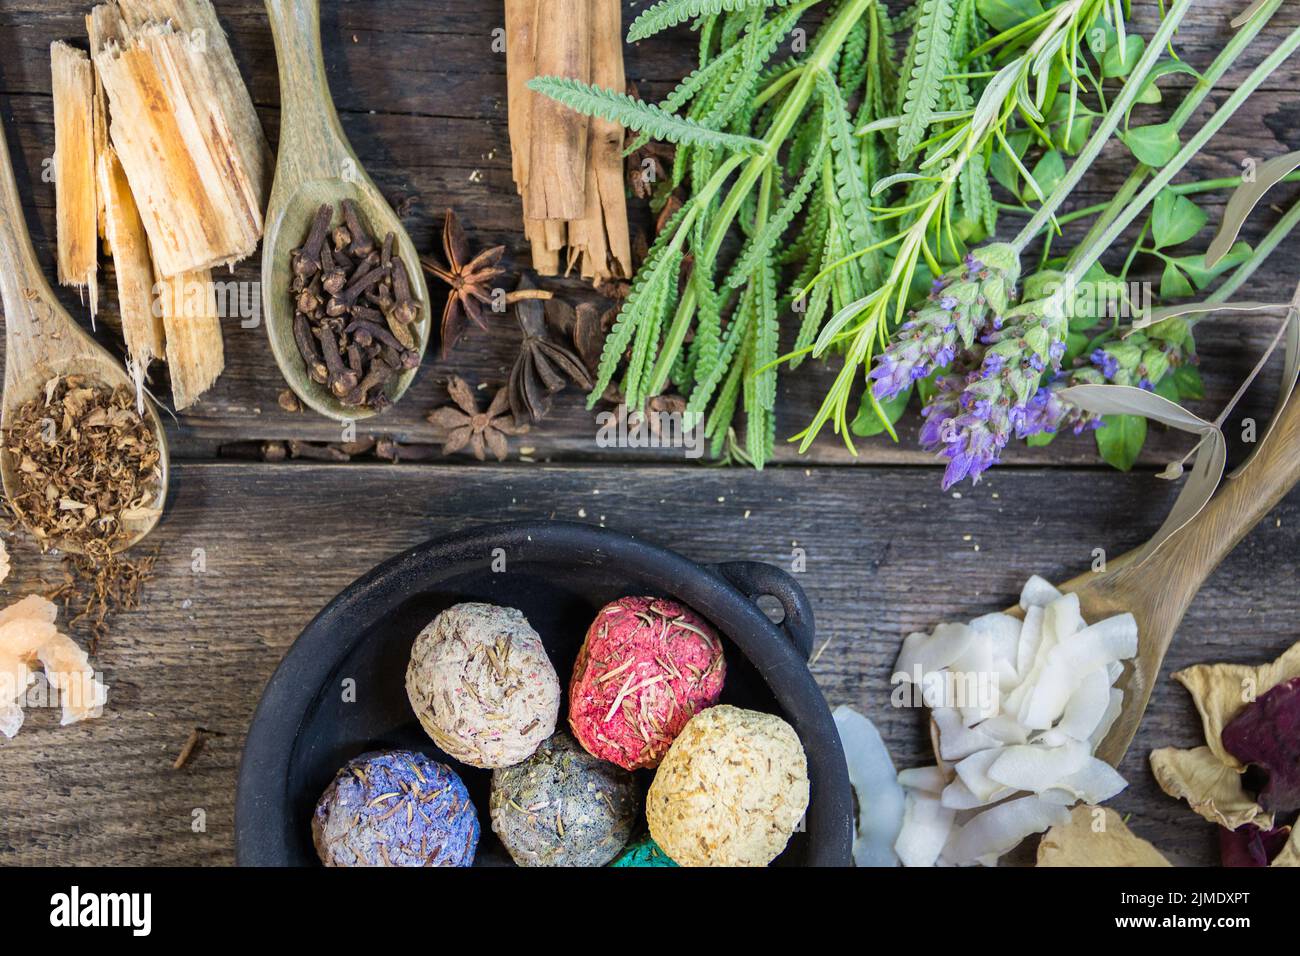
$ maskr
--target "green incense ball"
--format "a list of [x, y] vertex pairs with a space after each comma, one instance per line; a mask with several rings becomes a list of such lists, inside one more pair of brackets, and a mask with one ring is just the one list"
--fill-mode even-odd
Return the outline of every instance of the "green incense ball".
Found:
[[558, 732], [541, 744], [536, 753], [519, 765], [493, 770], [490, 798], [491, 827], [519, 866], [604, 866], [616, 856], [630, 838], [640, 812], [638, 785], [631, 773], [587, 753], [568, 733]]

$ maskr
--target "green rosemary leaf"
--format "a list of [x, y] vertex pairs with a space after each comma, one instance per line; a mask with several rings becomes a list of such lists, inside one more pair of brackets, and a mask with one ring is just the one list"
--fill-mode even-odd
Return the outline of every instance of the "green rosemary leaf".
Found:
[[528, 82], [528, 87], [535, 92], [543, 94], [580, 113], [598, 116], [631, 129], [648, 133], [654, 138], [680, 144], [714, 147], [732, 152], [759, 153], [765, 149], [762, 140], [713, 130], [689, 119], [677, 116], [654, 105], [637, 100], [624, 93], [605, 89], [564, 77], [537, 77]]
[[[846, 227], [848, 240], [859, 249], [873, 244], [878, 237], [866, 187], [861, 175], [858, 147], [846, 106], [838, 88], [828, 74], [822, 72], [817, 78], [821, 89], [826, 117], [827, 132], [833, 153], [833, 167], [837, 197]], [[879, 277], [872, 268], [875, 257], [868, 257], [871, 261], [863, 264], [872, 275], [872, 281], [878, 281]]]
[[[756, 333], [754, 337], [753, 372], [756, 384], [755, 399], [765, 411], [775, 407], [777, 370], [775, 365], [778, 355], [779, 322], [777, 300], [777, 270], [774, 262], [768, 256], [760, 265], [756, 278], [758, 290], [756, 297]], [[747, 410], [752, 410], [752, 406], [747, 405]]]
[[912, 155], [925, 137], [933, 113], [937, 107], [944, 77], [952, 71], [951, 52], [951, 34], [954, 10], [951, 0], [924, 0], [915, 32], [915, 51], [913, 65], [906, 79], [902, 111], [903, 121], [899, 129], [897, 154], [900, 161]]
[[792, 0], [662, 0], [639, 15], [629, 28], [627, 42], [633, 43], [646, 39], [664, 30], [693, 19], [725, 13], [744, 12], [787, 5]]

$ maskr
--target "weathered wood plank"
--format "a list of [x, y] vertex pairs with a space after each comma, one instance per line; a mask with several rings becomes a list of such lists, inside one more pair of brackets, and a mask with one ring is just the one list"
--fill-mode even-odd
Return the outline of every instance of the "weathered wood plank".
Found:
[[[928, 760], [921, 715], [890, 707], [890, 672], [902, 636], [946, 619], [963, 619], [1011, 604], [1023, 578], [1034, 571], [1061, 580], [1089, 563], [1096, 546], [1116, 555], [1154, 531], [1172, 490], [1152, 477], [1062, 470], [1008, 470], [961, 496], [935, 494], [928, 475], [913, 469], [775, 469], [761, 475], [737, 469], [514, 467], [180, 465], [174, 472], [174, 499], [152, 542], [161, 552], [143, 608], [121, 616], [98, 658], [113, 692], [102, 720], [59, 729], [54, 711], [33, 712], [19, 737], [0, 745], [0, 863], [228, 863], [232, 860], [233, 790], [242, 737], [265, 681], [295, 634], [341, 587], [378, 562], [424, 539], [493, 519], [583, 520], [638, 534], [702, 561], [751, 558], [789, 567], [799, 548], [807, 567], [798, 577], [817, 610], [820, 649], [812, 668], [831, 704], [850, 703], [877, 720], [900, 767]], [[1166, 664], [1169, 670], [1200, 661], [1269, 659], [1294, 641], [1300, 594], [1294, 586], [1300, 494], [1292, 494], [1225, 564], [1193, 606]], [[1157, 790], [1144, 760], [1153, 746], [1194, 744], [1200, 729], [1183, 689], [1164, 678], [1124, 769], [1132, 787], [1114, 803], [1139, 833], [1191, 863], [1213, 861], [1213, 830]], [[13, 573], [2, 589], [6, 600], [61, 579], [58, 563], [17, 545]], [[195, 724], [219, 731], [187, 770], [173, 772], [170, 765]], [[192, 833], [193, 813], [204, 810], [207, 832]]]
[[[442, 208], [449, 205], [461, 211], [475, 238], [483, 244], [505, 243], [515, 269], [528, 262], [519, 227], [519, 205], [511, 184], [505, 123], [503, 58], [492, 51], [492, 31], [499, 21], [498, 5], [462, 0], [435, 5], [389, 0], [372, 3], [343, 2], [326, 5], [324, 31], [331, 81], [349, 136], [377, 181], [390, 195], [418, 195], [423, 199], [408, 223], [414, 240], [422, 249], [433, 249]], [[10, 137], [30, 201], [29, 218], [42, 260], [52, 268], [53, 188], [41, 175], [53, 147], [47, 54], [50, 39], [78, 36], [86, 3], [60, 1], [6, 5], [0, 13], [0, 27], [19, 39], [0, 73], [0, 96], [15, 128]], [[226, 323], [227, 369], [215, 389], [181, 419], [173, 434], [178, 457], [210, 457], [224, 444], [250, 439], [333, 440], [338, 429], [325, 419], [282, 413], [275, 399], [283, 384], [261, 329], [245, 329], [233, 318]], [[472, 331], [451, 364], [430, 358], [405, 401], [367, 427], [372, 431], [422, 443], [440, 439], [422, 416], [443, 399], [441, 384], [452, 370], [475, 382], [501, 382], [508, 372], [518, 335], [507, 315], [487, 334]], [[1284, 99], [1274, 91], [1257, 96], [1216, 146], [1199, 160], [1187, 178], [1231, 175], [1245, 157], [1262, 158], [1297, 146]], [[1258, 317], [1207, 322], [1200, 340], [1209, 396], [1204, 408], [1215, 409], [1229, 397], [1275, 329], [1275, 319]], [[272, 140], [276, 137], [278, 93], [272, 45], [260, 2], [225, 0], [217, 5]], [[595, 424], [575, 393], [561, 398], [551, 418], [524, 442], [543, 459], [635, 461], [665, 457], [633, 449], [600, 450], [594, 443]], [[684, 31], [638, 44], [629, 54], [629, 75], [647, 79], [646, 93], [656, 93], [688, 67], [691, 51]], [[783, 380], [778, 433], [786, 437], [801, 430], [828, 386], [833, 371], [811, 363]], [[1180, 50], [1193, 63], [1206, 63], [1223, 40], [1225, 5], [1207, 4], [1192, 11], [1180, 34]], [[1300, 255], [1292, 244], [1278, 253], [1249, 289], [1251, 298], [1288, 299], [1300, 268]], [[1007, 461], [1037, 464], [1090, 464], [1096, 461], [1090, 439], [1061, 440], [1046, 450], [1010, 449]], [[1122, 148], [1110, 151], [1074, 201], [1087, 205], [1105, 198], [1131, 168]], [[930, 462], [907, 436], [899, 447], [882, 438], [862, 444], [860, 462]], [[827, 435], [810, 451], [809, 462], [853, 462], [837, 438]], [[248, 303], [258, 300], [256, 261], [248, 261], [231, 275]], [[1153, 437], [1143, 463], [1151, 466], [1167, 460], [1181, 444], [1180, 437]], [[1265, 34], [1269, 45], [1300, 20], [1300, 14], [1287, 6]], [[1290, 89], [1300, 71], [1300, 62], [1281, 70], [1270, 90]], [[1263, 416], [1272, 402], [1265, 388], [1244, 411]], [[1277, 214], [1264, 210], [1246, 232], [1256, 239]], [[61, 291], [75, 315], [86, 315], [71, 290]], [[781, 444], [778, 461], [801, 461], [791, 447]], [[113, 319], [113, 296], [105, 296], [105, 320]], [[1224, 197], [1214, 195], [1208, 202], [1215, 217]], [[1277, 201], [1289, 202], [1296, 191], [1277, 190]], [[160, 369], [157, 394], [168, 393]]]

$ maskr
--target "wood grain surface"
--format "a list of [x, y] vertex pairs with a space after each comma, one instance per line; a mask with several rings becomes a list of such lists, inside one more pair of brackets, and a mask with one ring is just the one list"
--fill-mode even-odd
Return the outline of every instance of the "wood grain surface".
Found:
[[[139, 610], [121, 615], [97, 660], [113, 689], [102, 720], [59, 729], [54, 711], [33, 711], [18, 739], [0, 742], [0, 863], [231, 864], [234, 782], [243, 734], [267, 677], [302, 626], [347, 582], [406, 546], [483, 521], [555, 517], [596, 522], [673, 547], [698, 560], [759, 559], [788, 567], [802, 548], [808, 567], [799, 577], [818, 613], [820, 651], [811, 665], [831, 704], [852, 703], [878, 722], [900, 767], [929, 761], [922, 714], [889, 707], [889, 675], [899, 641], [909, 631], [1005, 607], [1030, 572], [1063, 579], [1088, 567], [1095, 547], [1118, 555], [1154, 532], [1177, 489], [1153, 475], [1185, 442], [1163, 431], [1154, 435], [1137, 470], [1125, 476], [1098, 465], [1090, 440], [1068, 438], [1040, 450], [1011, 450], [1004, 465], [980, 486], [941, 494], [932, 458], [914, 448], [915, 420], [905, 422], [900, 445], [872, 438], [853, 460], [835, 438], [821, 439], [807, 460], [782, 447], [778, 467], [761, 474], [684, 462], [678, 452], [601, 448], [580, 395], [566, 391], [542, 426], [512, 445], [538, 460], [481, 468], [458, 458], [443, 464], [265, 464], [246, 460], [265, 441], [338, 441], [339, 424], [277, 406], [283, 385], [262, 327], [225, 322], [227, 369], [212, 391], [168, 426], [173, 458], [172, 501], [150, 546], [159, 548], [158, 571]], [[336, 0], [322, 4], [324, 59], [342, 125], [365, 167], [392, 202], [419, 197], [405, 223], [419, 251], [433, 251], [444, 207], [456, 207], [479, 247], [505, 242], [512, 271], [527, 265], [506, 134], [504, 55], [492, 48], [500, 5], [483, 0]], [[1204, 660], [1268, 660], [1300, 638], [1296, 559], [1300, 536], [1300, 495], [1292, 494], [1229, 557], [1194, 603], [1181, 628], [1123, 771], [1132, 784], [1114, 803], [1135, 830], [1180, 862], [1208, 864], [1218, 859], [1214, 830], [1157, 789], [1145, 761], [1153, 746], [1196, 744], [1199, 727], [1185, 692], [1167, 678], [1170, 670]], [[53, 276], [54, 187], [42, 174], [53, 147], [48, 46], [53, 39], [83, 40], [86, 1], [0, 0], [0, 105], [38, 257]], [[441, 437], [423, 416], [445, 398], [445, 377], [454, 370], [478, 386], [504, 381], [518, 340], [512, 321], [468, 335], [449, 364], [429, 356], [405, 399], [358, 432], [429, 444]], [[1182, 179], [1232, 176], [1246, 158], [1262, 159], [1300, 147], [1293, 119], [1300, 74], [1300, 60], [1277, 73]], [[1277, 328], [1276, 315], [1206, 321], [1197, 332], [1211, 411], [1223, 405]], [[261, 0], [215, 0], [271, 142], [278, 139], [278, 87], [272, 39]], [[628, 48], [628, 74], [648, 97], [662, 93], [690, 67], [691, 45], [677, 33]], [[1196, 66], [1211, 60], [1244, 0], [1206, 0], [1190, 13], [1178, 37], [1179, 53]], [[786, 436], [802, 428], [832, 373], [810, 364], [784, 379], [777, 429]], [[0, 588], [4, 601], [62, 581], [59, 563], [11, 537], [14, 573]], [[1289, 300], [1300, 271], [1300, 245], [1281, 248], [1247, 290], [1251, 299]], [[1300, 5], [1287, 5], [1202, 110], [1207, 115], [1286, 31], [1300, 24]], [[1105, 199], [1130, 171], [1127, 155], [1111, 149], [1073, 201], [1082, 206]], [[1258, 238], [1299, 193], [1279, 186], [1245, 232]], [[1266, 376], [1239, 414], [1266, 420], [1277, 384]], [[170, 767], [196, 725], [215, 732], [180, 772]], [[120, 353], [109, 296], [98, 336]], [[258, 262], [249, 259], [227, 277], [256, 290]], [[61, 301], [84, 323], [86, 314], [74, 291], [60, 289]], [[1156, 3], [1142, 0], [1133, 7], [1148, 25]], [[1205, 201], [1214, 220], [1226, 196]], [[436, 314], [443, 297], [435, 282], [430, 289]], [[1184, 77], [1169, 78], [1171, 102]], [[161, 371], [154, 392], [169, 394]]]

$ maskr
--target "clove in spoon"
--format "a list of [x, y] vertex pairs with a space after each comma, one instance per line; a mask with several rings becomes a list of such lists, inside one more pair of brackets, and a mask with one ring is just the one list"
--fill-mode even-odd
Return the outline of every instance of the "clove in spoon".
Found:
[[[401, 222], [362, 167], [341, 126], [328, 86], [321, 44], [319, 0], [265, 0], [277, 53], [281, 100], [281, 124], [275, 176], [265, 222], [262, 264], [262, 307], [272, 351], [285, 380], [302, 402], [322, 415], [344, 422], [372, 417], [374, 410], [345, 405], [309, 375], [293, 335], [294, 302], [290, 293], [293, 250], [302, 245], [320, 205], [331, 204], [338, 222], [340, 201], [348, 198], [355, 204], [361, 220], [378, 242], [391, 232], [395, 235], [394, 252], [405, 264], [413, 299], [420, 307], [420, 317], [408, 327], [421, 359], [427, 347], [431, 326], [429, 296], [417, 253]], [[384, 391], [396, 403], [412, 382], [418, 367], [394, 376]]]
[[[23, 404], [43, 394], [47, 382], [54, 377], [79, 374], [95, 384], [113, 388], [124, 385], [134, 391], [135, 384], [118, 361], [83, 330], [60, 305], [41, 268], [24, 219], [7, 140], [0, 123], [0, 295], [3, 301], [6, 341], [3, 399], [0, 403], [0, 426], [6, 427]], [[154, 431], [160, 452], [158, 496], [146, 515], [122, 521], [128, 535], [113, 550], [122, 551], [139, 542], [158, 523], [167, 492], [169, 473], [169, 455], [162, 424], [151, 401], [145, 401], [146, 421]], [[0, 475], [5, 493], [12, 501], [19, 486], [14, 458], [7, 449], [0, 453]], [[55, 542], [64, 552], [81, 550], [65, 543]]]
[[[1239, 542], [1263, 519], [1300, 480], [1300, 397], [1291, 397], [1248, 468], [1235, 478], [1228, 478], [1204, 509], [1143, 562], [1133, 562], [1133, 552], [1109, 563], [1107, 572], [1086, 572], [1061, 586], [1061, 590], [1078, 594], [1082, 616], [1091, 623], [1127, 611], [1135, 616], [1139, 632], [1138, 652], [1116, 684], [1124, 692], [1121, 713], [1098, 749], [1097, 756], [1115, 766], [1121, 762], [1135, 735], [1180, 622], [1205, 581]], [[931, 732], [938, 757], [938, 728], [931, 722]], [[1020, 618], [1023, 614], [1017, 606], [1006, 612]]]

